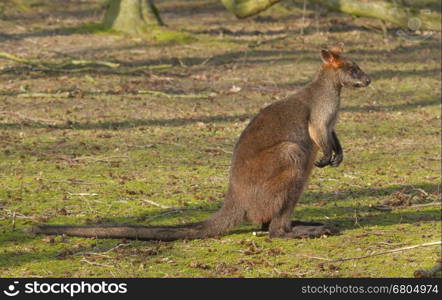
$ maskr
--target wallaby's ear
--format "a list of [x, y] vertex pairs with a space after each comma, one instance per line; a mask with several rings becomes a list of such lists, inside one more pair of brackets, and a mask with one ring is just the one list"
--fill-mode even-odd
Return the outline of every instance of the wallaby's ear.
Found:
[[322, 61], [326, 64], [330, 64], [333, 60], [334, 59], [332, 53], [328, 50], [323, 50], [325, 49], [321, 50], [321, 57]]
[[321, 57], [325, 65], [330, 66], [334, 68], [338, 68], [342, 65], [342, 61], [339, 59], [339, 55], [334, 54], [331, 50], [321, 50]]
[[343, 52], [343, 49], [344, 45], [341, 41], [340, 43], [331, 48], [330, 51], [333, 55], [338, 56]]

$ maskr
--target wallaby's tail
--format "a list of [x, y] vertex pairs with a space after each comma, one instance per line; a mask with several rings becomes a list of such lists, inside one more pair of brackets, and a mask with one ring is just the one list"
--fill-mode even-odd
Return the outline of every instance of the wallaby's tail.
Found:
[[182, 239], [197, 239], [210, 237], [219, 235], [224, 233], [236, 225], [240, 224], [244, 218], [244, 210], [228, 207], [225, 203], [219, 210], [208, 219], [203, 222], [179, 226], [125, 226], [103, 225], [81, 226], [36, 226], [28, 230], [32, 233], [39, 234], [60, 235], [64, 234], [70, 236], [104, 238], [122, 238], [144, 240], [155, 240], [170, 241]]

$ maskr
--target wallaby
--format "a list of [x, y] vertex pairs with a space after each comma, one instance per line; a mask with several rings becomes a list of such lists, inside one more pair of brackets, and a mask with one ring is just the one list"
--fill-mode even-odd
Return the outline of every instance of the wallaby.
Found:
[[[312, 82], [284, 100], [278, 101], [264, 108], [254, 117], [240, 136], [233, 153], [228, 190], [222, 207], [208, 219], [202, 222], [179, 226], [132, 226], [128, 225], [56, 226], [37, 226], [31, 229], [32, 233], [52, 234], [63, 234], [71, 236], [106, 238], [121, 238], [145, 240], [159, 240], [168, 241], [180, 239], [198, 239], [220, 235], [246, 220], [263, 224], [263, 228], [268, 228], [270, 237], [292, 238], [313, 237], [334, 233], [334, 228], [318, 223], [292, 222], [290, 218], [295, 206], [305, 187], [314, 165], [321, 168], [329, 165], [336, 167], [343, 161], [343, 152], [334, 128], [336, 123], [340, 104], [341, 87], [367, 87], [370, 83], [370, 79], [359, 67], [356, 63], [342, 56], [344, 45], [340, 44], [328, 50], [321, 50], [322, 65]], [[315, 162], [318, 149], [322, 151], [323, 157]]]

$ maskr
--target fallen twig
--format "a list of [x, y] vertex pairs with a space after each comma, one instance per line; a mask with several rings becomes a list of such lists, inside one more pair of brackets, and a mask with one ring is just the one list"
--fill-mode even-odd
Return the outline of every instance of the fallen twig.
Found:
[[158, 70], [172, 68], [173, 66], [174, 65], [166, 64], [162, 64], [160, 65], [151, 65], [135, 67], [129, 68], [125, 70], [117, 71], [120, 74], [128, 74], [146, 70], [152, 71], [150, 70]]
[[304, 254], [293, 254], [293, 256], [298, 257], [300, 257], [314, 259], [327, 261], [331, 261], [330, 259], [321, 257], [308, 255]]
[[33, 217], [20, 214], [14, 211], [9, 210], [4, 208], [1, 209], [5, 212], [6, 218], [12, 217], [14, 219], [33, 219]]
[[175, 209], [172, 207], [168, 206], [155, 202], [151, 200], [145, 199], [143, 199], [140, 201], [148, 203], [155, 206], [165, 209]]
[[110, 256], [95, 252], [79, 252], [77, 253], [73, 254], [77, 256], [81, 255], [90, 256], [95, 256], [108, 259], [112, 258]]
[[108, 267], [115, 267], [112, 265], [105, 264], [95, 263], [97, 262], [92, 262], [84, 258], [82, 258], [81, 261], [83, 261], [91, 265], [97, 266]]
[[69, 195], [74, 196], [96, 196], [99, 194], [95, 193], [72, 193], [68, 192]]
[[46, 68], [43, 64], [37, 61], [21, 58], [4, 52], [0, 52], [0, 58], [4, 58], [5, 59], [14, 61], [20, 63], [33, 66], [34, 67], [42, 68]]
[[15, 210], [12, 214], [12, 231], [15, 231], [16, 225], [16, 214]]
[[150, 90], [140, 90], [136, 93], [141, 94], [146, 94], [150, 95], [155, 96], [170, 98], [185, 98], [200, 99], [204, 99], [210, 97], [216, 96], [216, 93], [212, 92], [208, 92], [196, 94], [171, 94], [158, 91]]
[[293, 35], [285, 35], [283, 36], [274, 38], [263, 40], [253, 41], [248, 44], [249, 49], [250, 48], [254, 48], [267, 44], [277, 42], [284, 40]]
[[71, 93], [67, 92], [59, 93], [48, 93], [36, 92], [34, 93], [23, 93], [17, 94], [17, 97], [28, 98], [68, 98], [72, 97]]
[[370, 208], [381, 211], [390, 211], [399, 209], [418, 208], [433, 206], [441, 206], [442, 203], [440, 201], [437, 201], [433, 202], [421, 204], [409, 205], [410, 206], [404, 205], [393, 207], [386, 205], [381, 205], [383, 204], [377, 205], [369, 205], [369, 209]]
[[125, 247], [130, 246], [130, 243], [121, 243], [117, 245], [103, 252], [103, 253], [107, 253], [115, 250], [121, 247]]
[[355, 257], [344, 258], [335, 260], [329, 260], [328, 262], [332, 263], [333, 262], [341, 262], [350, 260], [354, 260], [366, 258], [376, 256], [392, 253], [408, 250], [420, 247], [423, 247], [435, 245], [442, 245], [442, 241], [438, 241], [436, 242], [432, 242], [415, 245], [401, 248], [394, 249], [377, 253], [373, 253], [373, 254]]
[[78, 66], [84, 67], [87, 66], [102, 66], [110, 68], [116, 68], [120, 66], [120, 64], [105, 61], [101, 61], [97, 60], [98, 61], [92, 60], [72, 60], [58, 66], [61, 68], [75, 68]]
[[79, 185], [95, 185], [100, 183], [93, 183], [85, 182], [81, 180], [71, 179], [67, 179], [69, 180], [48, 180], [49, 182], [58, 183], [76, 184]]
[[432, 206], [441, 206], [442, 202], [438, 201], [429, 203], [421, 204], [417, 204], [409, 206], [402, 206], [396, 208], [416, 208]]
[[57, 124], [57, 121], [53, 120], [43, 119], [37, 118], [33, 118], [29, 117], [17, 112], [15, 112], [0, 110], [0, 115], [5, 115], [10, 117], [14, 117], [26, 122], [39, 123], [45, 123], [49, 125], [53, 125]]
[[99, 162], [112, 163], [112, 161], [110, 160], [115, 159], [128, 158], [128, 156], [114, 156], [102, 158], [98, 158], [86, 156], [82, 156], [84, 157], [80, 157], [74, 158], [72, 159], [77, 161], [84, 160], [89, 160]]
[[234, 152], [226, 150], [219, 147], [215, 148], [205, 148], [204, 150], [209, 152], [216, 151], [220, 151], [228, 154], [232, 154]]
[[165, 212], [152, 217], [148, 218], [143, 221], [146, 223], [148, 223], [163, 216], [175, 213], [182, 213], [182, 211], [177, 209], [173, 209], [175, 210], [170, 210]]

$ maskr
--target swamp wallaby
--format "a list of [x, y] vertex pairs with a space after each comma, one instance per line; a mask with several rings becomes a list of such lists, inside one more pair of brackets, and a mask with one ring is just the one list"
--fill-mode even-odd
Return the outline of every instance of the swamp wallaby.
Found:
[[[334, 129], [340, 104], [341, 87], [367, 87], [370, 83], [370, 79], [359, 67], [356, 63], [342, 56], [342, 44], [321, 52], [322, 65], [312, 82], [284, 100], [276, 102], [262, 109], [242, 133], [235, 147], [231, 166], [229, 187], [222, 207], [208, 219], [203, 222], [180, 226], [137, 226], [115, 225], [105, 226], [101, 225], [83, 226], [37, 226], [31, 229], [32, 233], [53, 234], [63, 234], [74, 236], [104, 238], [123, 238], [145, 240], [159, 240], [168, 241], [180, 239], [197, 239], [220, 235], [246, 220], [256, 223], [261, 223], [268, 228], [270, 237], [292, 238], [305, 237], [314, 237], [332, 233], [334, 229], [319, 223], [291, 222], [290, 217], [297, 202], [303, 191], [313, 167], [337, 166], [344, 160], [341, 146]], [[322, 158], [314, 162], [319, 149], [323, 154]]]

